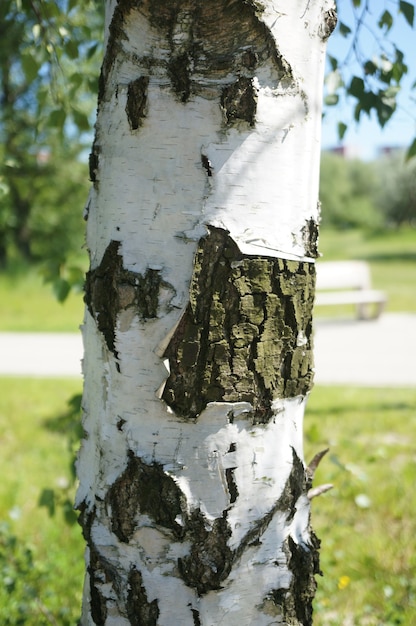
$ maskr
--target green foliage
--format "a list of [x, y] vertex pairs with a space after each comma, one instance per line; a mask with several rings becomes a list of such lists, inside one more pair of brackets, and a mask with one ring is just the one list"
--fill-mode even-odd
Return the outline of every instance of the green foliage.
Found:
[[67, 295], [74, 273], [65, 268], [67, 256], [78, 255], [83, 242], [82, 210], [87, 196], [88, 167], [79, 161], [86, 144], [90, 145], [98, 81], [100, 56], [102, 51], [103, 5], [92, 0], [80, 0], [76, 2], [32, 0], [3, 0], [0, 4], [0, 152], [0, 265], [4, 265], [12, 257], [17, 254], [28, 260], [45, 259], [59, 271], [53, 276], [61, 300]]
[[334, 227], [342, 229], [361, 227], [374, 229], [380, 227], [383, 219], [381, 213], [376, 208], [373, 199], [378, 182], [374, 165], [370, 163], [365, 163], [358, 160], [349, 160], [335, 154], [323, 153], [321, 161], [320, 197], [322, 207], [322, 227]]
[[399, 153], [379, 161], [377, 165], [380, 183], [376, 197], [376, 202], [383, 214], [386, 222], [388, 226], [400, 226], [404, 224], [416, 226], [416, 163], [413, 159], [406, 162], [405, 155]]
[[364, 228], [374, 231], [383, 228], [400, 227], [404, 225], [416, 225], [416, 164], [411, 160], [406, 161], [404, 153], [393, 154], [371, 163], [347, 159], [335, 154], [323, 153], [321, 161], [320, 196], [322, 207], [322, 226], [344, 229], [351, 228]]
[[[337, 105], [341, 95], [346, 94], [354, 103], [354, 119], [359, 122], [363, 113], [369, 116], [375, 114], [381, 127], [385, 126], [397, 109], [399, 96], [405, 79], [410, 71], [400, 42], [392, 39], [393, 27], [397, 21], [404, 20], [408, 27], [414, 28], [414, 4], [401, 0], [393, 0], [387, 10], [384, 3], [373, 1], [362, 2], [357, 0], [351, 3], [338, 3], [338, 23], [337, 32], [351, 44], [343, 57], [328, 56], [330, 70], [326, 76], [324, 103], [329, 106]], [[338, 126], [340, 140], [344, 136], [347, 129], [342, 120]], [[368, 51], [377, 48], [379, 52], [370, 57]], [[412, 145], [408, 156], [413, 156], [416, 148]]]

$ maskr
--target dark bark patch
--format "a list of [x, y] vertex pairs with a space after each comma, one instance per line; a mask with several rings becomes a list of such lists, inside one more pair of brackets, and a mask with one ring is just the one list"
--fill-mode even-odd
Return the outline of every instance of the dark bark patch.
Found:
[[177, 414], [186, 418], [196, 418], [209, 402], [231, 402], [246, 401], [253, 405], [255, 422], [267, 422], [273, 415], [271, 408], [272, 400], [277, 397], [292, 397], [305, 394], [312, 386], [313, 366], [311, 339], [311, 324], [315, 277], [313, 264], [296, 262], [266, 257], [243, 257], [235, 243], [224, 230], [210, 227], [210, 234], [199, 241], [190, 289], [190, 302], [165, 352], [170, 364], [170, 374], [166, 382], [162, 397]]
[[130, 453], [128, 464], [125, 470], [110, 488], [106, 500], [111, 509], [111, 524], [112, 530], [121, 542], [128, 543], [136, 530], [138, 514], [146, 514], [153, 519], [155, 523], [173, 531], [176, 537], [182, 533], [182, 527], [174, 520], [182, 513], [181, 502], [181, 492], [172, 478], [165, 473], [161, 465], [156, 463], [147, 464]]
[[172, 57], [168, 64], [168, 74], [170, 78], [173, 89], [182, 103], [187, 102], [191, 93], [190, 64], [188, 53], [185, 53]]
[[278, 502], [278, 508], [279, 510], [287, 513], [287, 520], [290, 521], [294, 517], [296, 510], [296, 503], [301, 495], [307, 492], [309, 483], [307, 481], [307, 475], [303, 464], [301, 460], [294, 449], [292, 447], [292, 469]]
[[128, 86], [127, 96], [126, 111], [131, 130], [137, 130], [142, 124], [142, 122], [146, 114], [147, 94], [149, 79], [147, 76], [142, 76], [135, 80], [130, 82]]
[[236, 82], [224, 88], [221, 95], [221, 106], [224, 112], [227, 123], [230, 124], [240, 121], [245, 121], [252, 127], [255, 122], [255, 117], [257, 106], [257, 91], [251, 78], [240, 77]]
[[191, 539], [192, 543], [190, 554], [178, 560], [178, 566], [180, 574], [187, 585], [196, 589], [199, 595], [203, 595], [209, 591], [221, 588], [221, 584], [227, 577], [231, 570], [233, 559], [233, 553], [227, 544], [231, 532], [225, 516], [214, 521], [211, 528], [207, 530], [207, 522], [200, 510], [195, 510], [188, 519], [186, 526], [186, 538]]
[[283, 617], [284, 623], [293, 624], [297, 626], [313, 626], [313, 608], [312, 604], [316, 591], [317, 586], [314, 574], [319, 574], [319, 547], [320, 543], [315, 534], [311, 531], [311, 545], [307, 546], [298, 544], [289, 536], [286, 541], [286, 552], [288, 556], [288, 566], [292, 573], [292, 577], [289, 588], [280, 588], [272, 591], [265, 599], [264, 605], [267, 609], [268, 614], [275, 614]]
[[302, 234], [305, 250], [305, 255], [316, 259], [319, 255], [318, 247], [319, 235], [319, 224], [313, 219], [309, 219], [305, 224], [302, 230]]
[[193, 608], [191, 609], [194, 625], [195, 626], [202, 626], [202, 624], [200, 618], [200, 614], [198, 610]]
[[159, 615], [158, 603], [156, 599], [149, 602], [143, 582], [141, 573], [134, 567], [129, 571], [127, 602], [126, 604], [127, 614], [131, 626], [156, 626]]
[[108, 348], [117, 359], [118, 355], [115, 346], [115, 332], [118, 313], [130, 307], [134, 307], [142, 320], [146, 320], [157, 317], [159, 300], [159, 293], [162, 281], [159, 271], [148, 268], [144, 275], [124, 269], [122, 256], [119, 254], [120, 242], [116, 241], [111, 241], [106, 250], [99, 266], [95, 269], [88, 272], [86, 276], [84, 300], [89, 311], [96, 321], [98, 327], [104, 336]]
[[212, 177], [213, 173], [213, 171], [212, 164], [206, 155], [202, 154], [201, 157], [201, 162], [203, 167], [206, 171], [208, 177]]
[[97, 174], [99, 166], [99, 159], [97, 146], [96, 146], [95, 141], [93, 145], [92, 151], [89, 156], [89, 175], [90, 181], [94, 183], [97, 182]]
[[[290, 535], [285, 541], [284, 549], [287, 559], [288, 567], [292, 574], [289, 588], [279, 588], [272, 591], [264, 601], [264, 608], [268, 614], [281, 616], [288, 623], [300, 626], [312, 626], [312, 603], [315, 596], [317, 586], [315, 578], [315, 574], [321, 574], [319, 563], [319, 550], [320, 542], [311, 528], [309, 528], [310, 539], [308, 545], [295, 542]], [[293, 463], [291, 472], [282, 494], [277, 503], [275, 509], [287, 513], [287, 521], [292, 520], [296, 510], [296, 504], [300, 496], [307, 493], [310, 484], [310, 480], [301, 461], [293, 449]]]
[[[225, 470], [225, 476], [230, 497], [230, 504], [234, 503], [238, 497], [238, 491], [237, 484], [235, 480], [234, 473], [236, 468], [232, 467]], [[236, 451], [236, 444], [231, 442], [228, 452], [231, 453]]]

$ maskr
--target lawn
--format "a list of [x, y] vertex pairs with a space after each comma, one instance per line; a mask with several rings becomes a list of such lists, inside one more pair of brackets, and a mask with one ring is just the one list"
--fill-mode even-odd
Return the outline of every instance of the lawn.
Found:
[[[358, 389], [318, 387], [313, 390], [308, 404], [305, 425], [305, 455], [307, 459], [329, 445], [330, 451], [318, 468], [315, 484], [332, 482], [335, 488], [313, 501], [313, 526], [322, 540], [321, 563], [324, 576], [318, 579], [319, 588], [315, 604], [315, 626], [409, 626], [416, 622], [416, 496], [414, 491], [416, 418], [416, 389]], [[62, 501], [73, 496], [70, 468], [72, 454], [68, 442], [73, 436], [69, 411], [65, 408], [67, 399], [80, 392], [80, 382], [71, 380], [57, 380], [0, 378], [0, 471], [3, 478], [0, 487], [0, 568], [3, 583], [0, 587], [0, 624], [7, 626], [45, 626], [51, 624], [74, 626], [79, 612], [83, 571], [83, 542], [78, 525], [68, 525], [64, 520], [63, 507], [58, 504], [52, 518], [47, 511], [52, 505], [51, 491]], [[45, 506], [39, 508], [39, 498], [42, 493]]]
[[[0, 625], [5, 626], [48, 626], [52, 624], [62, 626], [74, 626], [80, 611], [83, 570], [83, 539], [72, 508], [74, 484], [71, 472], [73, 435], [71, 412], [67, 406], [68, 399], [80, 392], [80, 382], [72, 380], [53, 380], [0, 378], [0, 496]], [[39, 507], [39, 501], [42, 493], [45, 506]], [[50, 515], [53, 511], [53, 494], [56, 502], [54, 516]], [[71, 523], [65, 522], [65, 515]]]

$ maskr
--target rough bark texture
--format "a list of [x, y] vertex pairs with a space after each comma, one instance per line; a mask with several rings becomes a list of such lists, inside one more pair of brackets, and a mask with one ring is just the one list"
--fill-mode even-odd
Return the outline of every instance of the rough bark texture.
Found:
[[278, 0], [108, 0], [107, 46], [101, 74], [96, 135], [90, 158], [91, 191], [86, 216], [91, 265], [85, 282], [84, 437], [78, 463], [80, 482], [77, 503], [88, 552], [81, 626], [230, 626], [311, 625], [316, 575], [319, 571], [319, 543], [310, 526], [309, 490], [312, 482], [303, 462], [302, 425], [304, 406], [313, 381], [312, 319], [319, 218], [317, 191], [320, 83], [324, 41], [335, 23], [329, 0], [313, 3], [294, 0], [291, 6]]
[[163, 398], [176, 413], [187, 418], [194, 418], [211, 402], [248, 402], [253, 406], [255, 422], [265, 422], [273, 417], [272, 401], [276, 397], [293, 397], [306, 394], [310, 389], [313, 376], [311, 340], [314, 285], [314, 265], [307, 263], [261, 257], [244, 257], [226, 232], [211, 228], [209, 235], [200, 241], [195, 260], [195, 268], [190, 290], [190, 302], [165, 353], [170, 365], [170, 374], [164, 389]]

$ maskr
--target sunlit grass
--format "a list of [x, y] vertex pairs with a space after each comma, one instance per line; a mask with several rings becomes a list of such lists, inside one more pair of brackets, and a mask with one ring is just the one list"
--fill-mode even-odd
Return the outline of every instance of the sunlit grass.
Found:
[[307, 458], [312, 457], [317, 450], [329, 446], [330, 450], [317, 472], [315, 484], [333, 483], [335, 488], [313, 501], [313, 525], [322, 542], [321, 565], [324, 575], [318, 582], [319, 586], [315, 604], [315, 626], [391, 626], [399, 624], [409, 626], [416, 623], [416, 496], [414, 489], [416, 470], [416, 389], [358, 389], [338, 387], [317, 387], [312, 392], [308, 405], [305, 424]]
[[0, 273], [0, 331], [54, 331], [77, 332], [83, 318], [83, 307], [82, 294], [72, 292], [63, 304], [59, 302], [54, 295], [50, 284], [45, 284], [39, 273], [32, 267], [17, 273]]
[[43, 489], [52, 489], [72, 501], [74, 494], [70, 469], [72, 457], [67, 434], [51, 427], [58, 417], [67, 411], [66, 405], [69, 398], [80, 391], [80, 381], [0, 378], [0, 508], [0, 623], [6, 625], [44, 626], [51, 624], [74, 626], [80, 611], [83, 570], [83, 543], [80, 526], [65, 523], [61, 507], [57, 506], [54, 517], [50, 517], [46, 508], [38, 505], [40, 495]]

